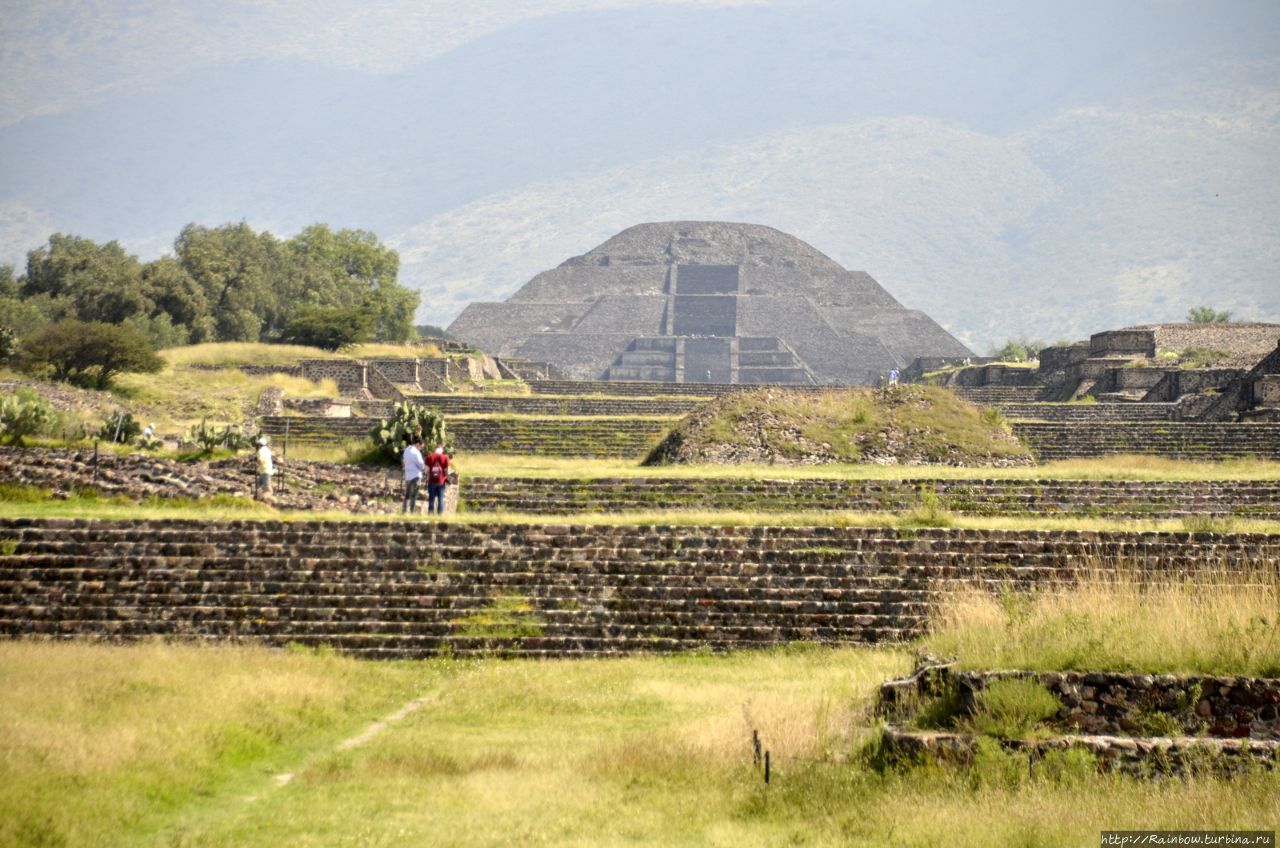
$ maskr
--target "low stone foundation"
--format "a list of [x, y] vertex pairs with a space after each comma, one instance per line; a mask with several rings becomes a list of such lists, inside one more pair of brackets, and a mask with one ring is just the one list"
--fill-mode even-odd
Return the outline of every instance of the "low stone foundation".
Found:
[[955, 730], [918, 729], [907, 726], [927, 704], [942, 699], [955, 714], [944, 724], [962, 729], [964, 718], [978, 711], [982, 691], [998, 681], [1033, 680], [1062, 704], [1056, 716], [1042, 722], [1033, 738], [990, 738], [1006, 752], [1027, 755], [1029, 767], [1054, 752], [1079, 749], [1096, 758], [1099, 769], [1143, 776], [1197, 772], [1235, 773], [1256, 768], [1280, 768], [1280, 678], [1099, 672], [955, 671], [952, 666], [924, 663], [909, 677], [887, 682], [881, 687], [876, 711], [896, 723], [887, 727], [882, 741], [884, 754], [890, 762], [939, 762], [963, 765], [973, 762], [982, 737]]
[[[1142, 778], [1210, 772], [1219, 775], [1246, 773], [1258, 768], [1271, 769], [1280, 768], [1280, 742], [1265, 740], [1233, 740], [1193, 737], [1154, 737], [1142, 738], [1092, 735], [1068, 735], [1042, 740], [1002, 739], [997, 742], [1005, 752], [1026, 756], [1028, 770], [1054, 752], [1081, 750], [1095, 758], [1099, 770], [1105, 773], [1119, 773]], [[898, 727], [885, 728], [881, 743], [886, 760], [901, 764], [931, 762], [964, 766], [973, 762], [978, 744], [977, 737], [954, 733], [909, 730]]]

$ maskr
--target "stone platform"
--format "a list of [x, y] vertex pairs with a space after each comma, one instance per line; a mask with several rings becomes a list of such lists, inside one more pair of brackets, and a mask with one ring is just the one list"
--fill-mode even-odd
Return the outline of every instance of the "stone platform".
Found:
[[366, 658], [417, 658], [446, 653], [539, 656], [589, 656], [711, 648], [715, 650], [762, 647], [794, 641], [852, 644], [914, 638], [924, 628], [932, 598], [958, 580], [992, 586], [1031, 586], [1071, 580], [1084, 569], [1140, 568], [1182, 575], [1209, 568], [1250, 576], [1253, 569], [1280, 564], [1280, 536], [1233, 534], [1045, 532], [935, 529], [912, 531], [873, 528], [508, 525], [417, 522], [131, 521], [0, 519], [0, 635], [123, 640], [152, 636], [328, 646]]

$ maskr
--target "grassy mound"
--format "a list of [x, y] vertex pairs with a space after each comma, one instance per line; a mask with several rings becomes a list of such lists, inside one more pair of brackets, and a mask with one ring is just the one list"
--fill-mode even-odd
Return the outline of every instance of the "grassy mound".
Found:
[[1033, 464], [1027, 449], [1012, 435], [999, 412], [970, 405], [947, 390], [929, 386], [913, 385], [876, 389], [834, 389], [818, 393], [771, 388], [726, 395], [686, 417], [651, 454], [645, 464], [728, 463], [768, 463], [797, 464], [866, 463], [897, 465], [1007, 466]]

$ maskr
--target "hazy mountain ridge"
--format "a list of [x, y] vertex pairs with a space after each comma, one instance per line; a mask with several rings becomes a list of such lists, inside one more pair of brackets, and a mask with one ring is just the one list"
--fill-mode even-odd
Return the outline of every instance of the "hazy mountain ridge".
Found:
[[1267, 96], [1229, 112], [1120, 114], [1102, 110], [1070, 110], [1041, 128], [1003, 141], [929, 119], [897, 119], [798, 129], [703, 152], [689, 152], [497, 195], [436, 217], [398, 237], [407, 277], [422, 287], [428, 315], [450, 316], [472, 299], [502, 299], [533, 275], [639, 221], [695, 218], [765, 223], [803, 238], [851, 269], [867, 270], [908, 306], [925, 310], [968, 343], [981, 348], [1006, 336], [1027, 333], [1047, 338], [1076, 337], [1107, 327], [1143, 321], [1180, 319], [1191, 304], [1210, 303], [1262, 321], [1280, 317], [1280, 288], [1259, 283], [1280, 268], [1280, 236], [1274, 224], [1280, 197], [1265, 177], [1274, 158], [1274, 115]]
[[[850, 268], [868, 270], [908, 306], [923, 309], [977, 348], [1012, 334], [1073, 335], [1120, 323], [1182, 317], [1188, 304], [1207, 303], [1261, 320], [1280, 318], [1277, 181], [1280, 15], [1247, 0], [1210, 8], [1192, 4], [1008, 3], [972, 8], [928, 0], [894, 5], [838, 2], [738, 3], [715, 0], [561, 0], [463, 12], [461, 0], [436, 0], [414, 12], [398, 2], [355, 7], [324, 0], [307, 31], [282, 31], [296, 2], [248, 6], [238, 24], [207, 3], [188, 4], [181, 13], [147, 5], [101, 33], [92, 26], [114, 3], [57, 31], [55, 10], [25, 9], [8, 33], [58, 33], [43, 46], [11, 37], [0, 50], [0, 68], [25, 67], [82, 86], [93, 57], [115, 38], [122, 67], [106, 66], [103, 91], [85, 93], [74, 108], [0, 128], [0, 261], [18, 261], [54, 229], [122, 243], [148, 259], [164, 251], [183, 224], [244, 220], [287, 236], [313, 221], [373, 230], [405, 252], [404, 278], [425, 289], [423, 319], [443, 325], [470, 299], [498, 300], [539, 272], [640, 221], [709, 218], [767, 224], [795, 234]], [[438, 36], [408, 42], [448, 19]], [[191, 54], [160, 70], [176, 49]], [[369, 74], [358, 60], [386, 61]], [[230, 37], [248, 26], [245, 44]]]

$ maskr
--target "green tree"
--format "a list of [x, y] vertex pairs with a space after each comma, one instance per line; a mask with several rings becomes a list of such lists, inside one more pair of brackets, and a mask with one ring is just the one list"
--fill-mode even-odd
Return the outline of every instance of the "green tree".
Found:
[[118, 323], [138, 314], [149, 315], [152, 307], [143, 290], [140, 262], [114, 241], [100, 245], [87, 238], [54, 233], [48, 244], [28, 253], [27, 272], [18, 294], [24, 299], [47, 294], [51, 304], [50, 318], [76, 318], [83, 321]]
[[142, 269], [142, 283], [145, 294], [154, 305], [152, 319], [158, 319], [162, 316], [167, 315], [173, 327], [186, 328], [190, 344], [210, 340], [215, 337], [216, 326], [210, 311], [205, 291], [175, 257], [165, 257], [146, 264]]
[[23, 368], [32, 373], [48, 372], [54, 379], [105, 389], [116, 374], [127, 372], [152, 373], [162, 370], [165, 363], [154, 351], [146, 334], [134, 327], [68, 319], [49, 325], [36, 335], [24, 341], [20, 357]]
[[378, 341], [403, 342], [413, 337], [413, 315], [418, 305], [419, 293], [398, 285], [399, 255], [394, 249], [384, 246], [371, 231], [344, 229], [334, 232], [324, 223], [310, 225], [288, 242], [288, 248], [300, 266], [312, 269], [305, 295], [313, 304], [327, 306], [360, 307], [370, 315], [372, 337]]
[[280, 243], [268, 232], [257, 234], [245, 223], [212, 228], [191, 224], [184, 228], [175, 243], [177, 259], [203, 292], [213, 321], [214, 338], [219, 341], [256, 341], [278, 335], [286, 320], [286, 310], [293, 301], [288, 258]]
[[282, 335], [282, 341], [289, 344], [313, 346], [330, 351], [336, 351], [369, 339], [372, 322], [372, 316], [362, 308], [320, 307], [306, 307], [298, 312], [287, 324]]
[[1188, 321], [1201, 324], [1208, 323], [1228, 323], [1231, 319], [1230, 311], [1218, 311], [1210, 307], [1204, 306], [1199, 306], [1190, 309], [1187, 314]]
[[422, 324], [415, 327], [418, 337], [426, 339], [433, 339], [452, 340], [453, 338], [446, 330], [439, 326], [428, 324]]

